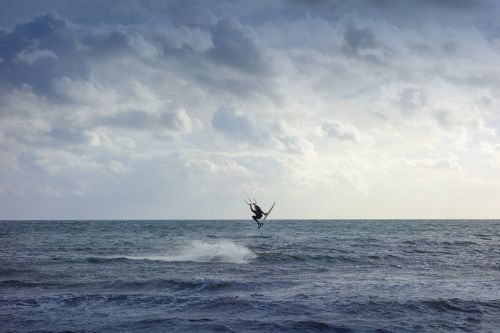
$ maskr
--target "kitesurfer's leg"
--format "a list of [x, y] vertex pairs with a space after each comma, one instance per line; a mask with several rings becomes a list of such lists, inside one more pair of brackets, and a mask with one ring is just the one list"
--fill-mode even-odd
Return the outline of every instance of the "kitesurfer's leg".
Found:
[[257, 223], [258, 227], [260, 228], [261, 225], [258, 219], [257, 220], [257, 216], [253, 215], [255, 216], [252, 216], [253, 220]]
[[253, 215], [254, 220], [258, 223], [259, 230], [262, 226], [264, 224], [259, 221], [259, 218], [260, 220], [263, 216], [262, 213], [257, 213], [254, 217]]

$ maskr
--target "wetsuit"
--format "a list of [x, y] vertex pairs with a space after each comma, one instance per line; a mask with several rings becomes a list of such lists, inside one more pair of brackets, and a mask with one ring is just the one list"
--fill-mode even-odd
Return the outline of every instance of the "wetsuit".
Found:
[[258, 205], [254, 204], [252, 208], [252, 205], [251, 208], [252, 212], [256, 215], [252, 216], [253, 220], [257, 222], [259, 229], [262, 225], [262, 223], [258, 220], [261, 219], [263, 217], [264, 213]]

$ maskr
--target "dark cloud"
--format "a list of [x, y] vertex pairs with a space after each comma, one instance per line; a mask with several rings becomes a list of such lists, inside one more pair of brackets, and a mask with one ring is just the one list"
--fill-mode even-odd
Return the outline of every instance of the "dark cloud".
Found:
[[[79, 24], [96, 25], [103, 23], [103, 22], [115, 24], [132, 24], [144, 21], [148, 16], [150, 9], [146, 7], [146, 1], [122, 0], [118, 4], [114, 1], [89, 0], [79, 1], [53, 0], [39, 0], [35, 1], [27, 0], [18, 0], [14, 1], [4, 0], [0, 0], [0, 22], [13, 26], [20, 20], [27, 20], [34, 16], [44, 12], [51, 11], [57, 12], [61, 15]], [[152, 3], [162, 3], [164, 2], [152, 1]]]
[[89, 70], [84, 57], [79, 50], [75, 39], [71, 31], [71, 24], [67, 21], [54, 13], [49, 13], [38, 16], [27, 22], [16, 25], [11, 31], [2, 34], [0, 38], [0, 56], [3, 60], [0, 64], [0, 80], [6, 85], [18, 85], [29, 84], [35, 91], [46, 94], [50, 93], [51, 80], [58, 77], [87, 78]]
[[386, 21], [397, 27], [412, 27], [433, 22], [442, 25], [461, 25], [465, 24], [476, 25], [486, 22], [493, 23], [498, 15], [498, 5], [495, 0], [390, 0], [289, 0], [288, 3], [294, 5], [302, 11], [302, 15], [313, 14], [333, 22], [345, 20], [381, 20]]
[[38, 130], [31, 133], [24, 132], [11, 129], [5, 131], [5, 134], [12, 140], [18, 144], [22, 145], [25, 149], [34, 148], [52, 148], [57, 149], [76, 148], [88, 144], [89, 138], [86, 134], [84, 129], [76, 126], [68, 125], [67, 127], [59, 126], [54, 126], [53, 128], [46, 130]]
[[157, 121], [148, 113], [144, 111], [134, 110], [125, 110], [127, 111], [122, 111], [114, 115], [108, 116], [102, 118], [97, 120], [97, 126], [101, 125], [115, 127], [120, 127], [132, 129], [143, 129], [154, 125]]
[[82, 130], [73, 129], [69, 128], [57, 127], [59, 128], [54, 128], [48, 132], [47, 136], [51, 139], [57, 142], [60, 142], [68, 144], [82, 144], [88, 141], [87, 137]]
[[168, 13], [172, 20], [174, 24], [179, 25], [184, 25], [202, 27], [209, 28], [217, 23], [217, 18], [212, 11], [201, 3], [194, 3], [187, 7], [185, 2], [181, 2], [171, 5], [168, 9]]
[[[267, 79], [271, 71], [271, 65], [265, 56], [256, 33], [251, 27], [243, 25], [237, 18], [218, 19], [206, 6], [198, 4], [191, 6], [181, 5], [175, 2], [158, 9], [166, 14], [165, 20], [161, 25], [165, 29], [149, 29], [147, 25], [137, 26], [127, 26], [116, 24], [97, 25], [75, 24], [54, 12], [39, 15], [15, 26], [10, 30], [0, 30], [0, 87], [17, 87], [25, 84], [31, 87], [35, 93], [47, 96], [55, 100], [62, 98], [54, 91], [53, 80], [65, 77], [76, 80], [88, 81], [91, 77], [92, 62], [98, 63], [108, 59], [123, 59], [128, 56], [140, 61], [146, 61], [145, 65], [159, 67], [174, 65], [183, 70], [177, 74], [196, 81], [210, 90], [229, 92], [235, 95], [242, 96], [271, 91]], [[172, 13], [182, 13], [181, 17], [177, 17]], [[238, 76], [251, 74], [251, 78]], [[151, 10], [152, 5], [141, 10]], [[143, 53], [146, 46], [150, 53]], [[156, 49], [161, 50], [158, 54], [154, 53]]]
[[85, 46], [85, 50], [89, 55], [101, 58], [104, 57], [111, 57], [125, 53], [133, 52], [130, 46], [127, 32], [114, 29], [110, 29], [109, 31], [99, 31], [92, 33], [82, 35], [80, 41]]
[[18, 24], [11, 30], [2, 30], [0, 35], [0, 83], [5, 87], [15, 87], [25, 84], [31, 86], [36, 93], [54, 97], [52, 84], [54, 79], [65, 77], [73, 79], [88, 80], [90, 75], [90, 61], [99, 61], [104, 58], [133, 52], [129, 45], [129, 38], [126, 32], [118, 28], [110, 28], [103, 30], [77, 26], [55, 13], [46, 13], [35, 17], [26, 22]]
[[207, 89], [214, 92], [228, 92], [240, 98], [250, 98], [254, 96], [256, 92], [262, 92], [265, 88], [269, 92], [268, 82], [254, 82], [244, 77], [239, 78], [223, 77], [215, 75], [205, 71], [201, 71], [193, 74], [193, 78]]
[[195, 64], [201, 60], [206, 51], [213, 47], [210, 31], [196, 27], [179, 26], [171, 25], [167, 22], [165, 27], [159, 32], [155, 32], [143, 35], [144, 39], [150, 39], [152, 43], [159, 46], [162, 51], [165, 60], [176, 59], [189, 61]]
[[191, 121], [185, 110], [180, 109], [173, 111], [153, 112], [149, 112], [138, 110], [127, 110], [119, 112], [113, 115], [102, 117], [98, 117], [95, 121], [94, 126], [103, 126], [116, 127], [135, 130], [149, 130], [157, 128], [165, 128], [174, 131], [178, 131], [182, 132], [191, 130]]
[[391, 51], [386, 45], [376, 39], [374, 32], [366, 28], [358, 27], [350, 24], [346, 29], [344, 35], [344, 45], [343, 50], [347, 56], [351, 57], [354, 56], [369, 62], [373, 65], [383, 65], [387, 63], [387, 58]]
[[290, 2], [322, 10], [334, 10], [350, 8], [358, 8], [358, 12], [361, 7], [368, 8], [377, 8], [383, 10], [389, 10], [392, 8], [408, 7], [406, 8], [421, 8], [424, 6], [451, 8], [455, 8], [459, 9], [464, 8], [478, 7], [489, 3], [485, 0], [332, 0], [290, 0]]
[[29, 152], [23, 152], [17, 157], [16, 162], [17, 166], [22, 170], [32, 173], [42, 173], [46, 171], [38, 164], [36, 156], [33, 153]]
[[364, 4], [368, 4], [383, 9], [387, 9], [404, 6], [412, 7], [433, 6], [437, 7], [454, 8], [474, 7], [482, 4], [485, 1], [479, 0], [374, 0], [364, 1], [362, 0], [354, 1], [345, 0], [341, 2], [353, 2], [359, 5]]
[[414, 5], [423, 4], [438, 6], [448, 8], [457, 8], [455, 9], [470, 8], [477, 7], [485, 4], [487, 3], [483, 0], [425, 0], [423, 1], [413, 0], [411, 1]]
[[259, 74], [266, 73], [269, 69], [261, 50], [258, 45], [257, 37], [251, 29], [242, 25], [237, 19], [231, 18], [223, 19], [212, 29], [212, 36], [214, 48], [208, 51], [210, 55], [216, 62], [226, 66], [252, 74]]
[[187, 132], [191, 130], [192, 127], [191, 120], [187, 113], [184, 109], [179, 109], [174, 111], [164, 111], [159, 114], [162, 126], [175, 131]]
[[377, 44], [374, 37], [373, 33], [366, 29], [358, 28], [351, 26], [347, 28], [347, 29], [344, 35], [345, 41], [348, 49], [354, 52], [357, 52], [364, 49], [371, 49], [376, 48]]

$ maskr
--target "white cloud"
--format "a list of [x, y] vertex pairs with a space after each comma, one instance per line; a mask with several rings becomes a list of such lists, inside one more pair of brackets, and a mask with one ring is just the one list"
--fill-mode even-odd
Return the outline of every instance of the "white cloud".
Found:
[[368, 135], [359, 131], [355, 127], [341, 122], [333, 119], [329, 119], [324, 121], [319, 126], [319, 134], [326, 137], [331, 137], [336, 138], [340, 140], [351, 141], [361, 144], [369, 145], [374, 143], [374, 140]]
[[112, 161], [108, 163], [108, 168], [112, 171], [118, 174], [128, 173], [132, 171], [132, 169], [125, 166], [120, 162], [118, 161]]
[[185, 109], [179, 109], [177, 110], [164, 112], [160, 114], [161, 120], [163, 124], [169, 128], [179, 131], [184, 132], [188, 132], [192, 131], [193, 125], [191, 119], [187, 113]]
[[499, 167], [500, 167], [500, 144], [494, 144], [487, 142], [481, 142], [480, 145], [480, 151], [490, 159], [494, 166]]
[[417, 169], [423, 170], [428, 169], [440, 171], [441, 170], [455, 170], [459, 171], [463, 170], [461, 166], [456, 162], [452, 159], [438, 158], [434, 159], [428, 158], [426, 159], [413, 159], [415, 160], [402, 159], [402, 162], [407, 164]]
[[37, 62], [43, 60], [57, 60], [58, 58], [56, 54], [52, 51], [47, 49], [33, 49], [29, 48], [31, 49], [25, 49], [20, 52], [16, 55], [16, 59], [19, 61], [24, 62], [30, 65], [32, 65]]

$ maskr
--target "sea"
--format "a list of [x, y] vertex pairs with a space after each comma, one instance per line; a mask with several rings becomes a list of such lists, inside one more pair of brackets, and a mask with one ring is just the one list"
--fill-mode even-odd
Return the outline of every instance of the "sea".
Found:
[[244, 220], [130, 221], [0, 221], [0, 332], [500, 332], [500, 220], [269, 220], [259, 230], [253, 221]]

